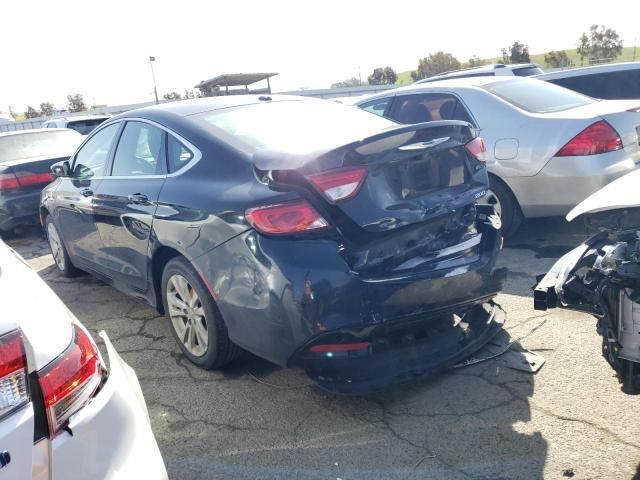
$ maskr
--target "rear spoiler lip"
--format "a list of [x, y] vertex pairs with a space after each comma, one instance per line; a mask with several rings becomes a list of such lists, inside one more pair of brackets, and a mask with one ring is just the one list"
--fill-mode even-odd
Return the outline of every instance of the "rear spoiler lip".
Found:
[[368, 137], [346, 144], [328, 145], [327, 148], [299, 155], [283, 151], [265, 150], [261, 150], [254, 153], [251, 159], [255, 169], [265, 172], [276, 170], [300, 169], [307, 165], [307, 164], [332, 151], [354, 148], [362, 145], [380, 140], [394, 135], [426, 129], [450, 126], [455, 127], [468, 127], [472, 133], [472, 137], [476, 138], [478, 130], [471, 124], [467, 122], [456, 120], [440, 120], [407, 125], [403, 125], [385, 130]]

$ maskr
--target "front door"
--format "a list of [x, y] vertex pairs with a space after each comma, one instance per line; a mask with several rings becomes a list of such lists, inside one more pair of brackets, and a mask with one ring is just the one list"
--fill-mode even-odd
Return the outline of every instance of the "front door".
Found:
[[97, 263], [101, 244], [100, 238], [94, 224], [93, 211], [94, 195], [102, 181], [115, 138], [120, 127], [119, 122], [104, 127], [94, 134], [77, 152], [72, 161], [71, 173], [69, 177], [60, 178], [59, 185], [55, 190], [56, 208], [54, 216], [59, 232], [72, 259], [79, 257], [92, 263]]
[[110, 171], [94, 193], [94, 221], [102, 241], [100, 261], [103, 270], [126, 289], [139, 292], [147, 292], [147, 283], [149, 258], [148, 254], [149, 240], [158, 198], [166, 177], [165, 142], [165, 131], [152, 124], [140, 121], [128, 121], [123, 129], [114, 154]]

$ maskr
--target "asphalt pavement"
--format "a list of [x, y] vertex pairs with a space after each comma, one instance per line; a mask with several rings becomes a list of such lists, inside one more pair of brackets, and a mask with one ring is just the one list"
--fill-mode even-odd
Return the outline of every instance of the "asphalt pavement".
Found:
[[561, 219], [529, 221], [505, 247], [498, 262], [510, 271], [504, 291], [497, 299], [507, 313], [506, 330], [512, 339], [524, 338], [514, 346], [542, 355], [547, 361], [536, 375], [510, 369], [499, 358], [366, 397], [342, 397], [326, 393], [310, 382], [300, 370], [280, 368], [248, 354], [223, 371], [207, 372], [188, 363], [173, 340], [165, 317], [87, 275], [68, 280], [57, 274], [47, 246], [35, 229], [7, 241], [33, 266], [75, 314], [94, 333], [105, 330], [124, 359], [135, 369], [142, 385], [154, 431], [172, 480], [200, 479], [386, 479], [631, 479], [640, 461], [640, 397], [624, 396], [612, 371], [600, 355], [600, 338], [595, 331], [595, 320], [589, 315], [559, 310], [534, 312], [531, 288], [536, 274], [545, 272], [557, 258], [586, 237], [582, 225], [568, 225]]

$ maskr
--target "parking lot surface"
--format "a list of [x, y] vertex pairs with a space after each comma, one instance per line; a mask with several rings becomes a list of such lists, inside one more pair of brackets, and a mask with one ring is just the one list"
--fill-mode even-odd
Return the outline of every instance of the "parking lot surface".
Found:
[[622, 394], [613, 372], [600, 355], [600, 338], [595, 331], [595, 320], [590, 315], [558, 310], [534, 312], [531, 288], [536, 274], [545, 272], [558, 257], [585, 238], [584, 227], [565, 224], [562, 218], [528, 222], [502, 252], [499, 263], [510, 271], [506, 286], [497, 299], [507, 312], [507, 330], [513, 340], [525, 337], [514, 346], [543, 355], [547, 362], [536, 375], [508, 369], [500, 358], [446, 373], [437, 377], [365, 397], [344, 397], [328, 394], [309, 382], [302, 371], [280, 368], [248, 354], [223, 371], [206, 372], [190, 364], [180, 352], [169, 330], [168, 319], [86, 274], [70, 280], [57, 274], [46, 244], [37, 230], [9, 239], [8, 243], [25, 257], [92, 333], [105, 330], [124, 359], [137, 371], [146, 399], [153, 428], [171, 479], [442, 479], [631, 479], [640, 461], [640, 398]]

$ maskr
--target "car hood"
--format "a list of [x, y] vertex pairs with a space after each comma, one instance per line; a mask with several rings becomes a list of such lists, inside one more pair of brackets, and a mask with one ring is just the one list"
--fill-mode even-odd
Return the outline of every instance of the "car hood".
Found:
[[640, 170], [636, 170], [621, 177], [615, 180], [588, 197], [575, 207], [567, 214], [566, 219], [570, 221], [581, 215], [589, 213], [595, 213], [615, 209], [636, 207], [640, 206], [640, 187]]
[[19, 255], [0, 240], [0, 302], [2, 306], [2, 317], [0, 321], [0, 335], [17, 327], [21, 328], [26, 339], [26, 347], [30, 372], [41, 369], [55, 359], [68, 347], [72, 340], [72, 324], [73, 315], [56, 295], [40, 277]]

